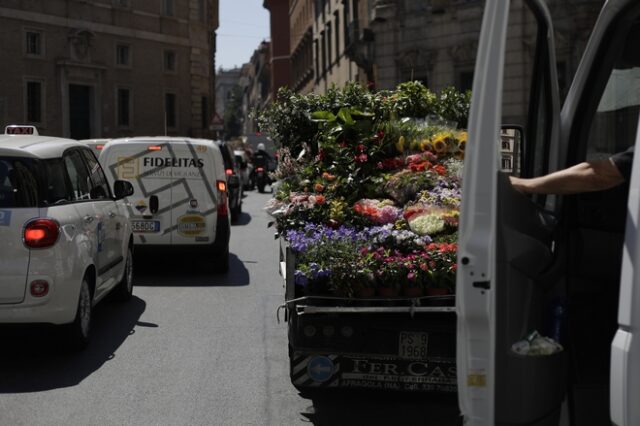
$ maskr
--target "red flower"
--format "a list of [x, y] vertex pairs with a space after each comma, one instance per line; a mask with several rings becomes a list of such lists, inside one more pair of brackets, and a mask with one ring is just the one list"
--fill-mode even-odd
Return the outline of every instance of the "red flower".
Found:
[[358, 152], [364, 152], [365, 148], [363, 144], [358, 144], [357, 147]]
[[446, 174], [446, 169], [442, 164], [438, 164], [433, 167], [433, 170], [440, 175], [443, 176]]
[[325, 203], [325, 196], [320, 194], [318, 195], [316, 195], [316, 203], [319, 205], [321, 205]]

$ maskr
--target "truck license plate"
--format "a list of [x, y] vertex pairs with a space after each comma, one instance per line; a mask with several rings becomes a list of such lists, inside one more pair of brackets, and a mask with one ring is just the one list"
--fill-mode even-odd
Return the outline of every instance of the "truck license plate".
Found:
[[160, 228], [160, 221], [132, 221], [131, 224], [133, 232], [140, 233], [152, 233], [159, 232]]
[[427, 357], [428, 349], [428, 333], [424, 332], [399, 332], [399, 349], [398, 353], [399, 357], [406, 359], [414, 359], [412, 360], [424, 359]]

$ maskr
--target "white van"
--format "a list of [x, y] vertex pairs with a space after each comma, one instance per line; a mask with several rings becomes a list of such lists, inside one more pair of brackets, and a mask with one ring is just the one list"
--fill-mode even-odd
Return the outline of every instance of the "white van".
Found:
[[[608, 190], [568, 196], [524, 195], [511, 187], [509, 173], [527, 178], [540, 176], [588, 160], [603, 159], [638, 144], [640, 101], [640, 3], [636, 0], [611, 0], [605, 1], [561, 109], [551, 14], [545, 0], [508, 1], [487, 0], [474, 76], [460, 220], [456, 307], [458, 316], [457, 357], [459, 404], [467, 426], [519, 425], [640, 426], [640, 273], [640, 159], [635, 157], [629, 184]], [[533, 67], [525, 73], [532, 77], [528, 121], [519, 129], [510, 125], [520, 149], [512, 171], [501, 171], [499, 148], [503, 102], [514, 98], [514, 87], [509, 80], [514, 71], [522, 72], [523, 62], [514, 60], [517, 49], [534, 56]], [[545, 354], [527, 354], [528, 340], [538, 340], [535, 331], [560, 342], [561, 346], [546, 344]], [[515, 46], [509, 31], [530, 34], [530, 44]], [[529, 26], [522, 25], [524, 15], [533, 15]]]
[[182, 251], [193, 250], [213, 254], [212, 261], [217, 271], [227, 272], [229, 263], [230, 220], [225, 170], [220, 150], [213, 141], [174, 137], [137, 137], [122, 139], [114, 139], [104, 146], [99, 159], [105, 169], [110, 181], [123, 180], [131, 182], [135, 188], [134, 196], [127, 198], [136, 249], [155, 248], [170, 248]]

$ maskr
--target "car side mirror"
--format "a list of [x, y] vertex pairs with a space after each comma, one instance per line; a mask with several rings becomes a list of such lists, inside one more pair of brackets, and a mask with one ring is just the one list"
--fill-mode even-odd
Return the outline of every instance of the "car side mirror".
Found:
[[522, 126], [516, 125], [503, 125], [501, 128], [500, 139], [498, 148], [500, 155], [500, 170], [514, 176], [520, 176], [522, 171], [523, 161], [522, 163], [524, 144], [524, 130]]
[[116, 180], [114, 183], [114, 193], [116, 200], [119, 200], [129, 196], [133, 195], [134, 191], [133, 185], [129, 182], [124, 180]]

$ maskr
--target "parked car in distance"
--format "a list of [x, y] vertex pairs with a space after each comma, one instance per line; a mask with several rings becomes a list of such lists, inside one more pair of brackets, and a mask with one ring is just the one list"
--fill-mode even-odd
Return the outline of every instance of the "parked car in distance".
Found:
[[108, 294], [115, 293], [120, 300], [131, 299], [133, 284], [133, 238], [127, 210], [123, 203], [116, 201], [133, 194], [133, 186], [129, 183], [117, 179], [110, 188], [102, 168], [89, 148], [75, 140], [40, 136], [34, 126], [7, 126], [4, 135], [0, 135], [0, 245], [0, 324], [51, 324], [63, 326], [71, 345], [78, 349], [83, 348], [90, 339], [93, 307]]
[[255, 184], [253, 174], [253, 165], [249, 156], [244, 150], [234, 150], [234, 155], [237, 163], [240, 169], [240, 174], [242, 185], [245, 190], [252, 190]]
[[225, 174], [227, 178], [229, 202], [229, 206], [231, 214], [231, 220], [234, 222], [238, 220], [242, 210], [242, 201], [244, 194], [244, 190], [239, 172], [239, 168], [236, 162], [233, 150], [226, 142], [219, 140], [215, 142], [220, 149], [225, 167]]
[[192, 252], [205, 258], [206, 264], [220, 272], [227, 272], [229, 265], [229, 242], [231, 230], [227, 189], [227, 181], [223, 159], [218, 145], [210, 140], [179, 137], [158, 136], [115, 139], [106, 144], [100, 155], [100, 162], [107, 171], [107, 178], [111, 181], [122, 179], [132, 183], [136, 191], [135, 195], [126, 199], [129, 209], [136, 250], [161, 252], [182, 253]]

